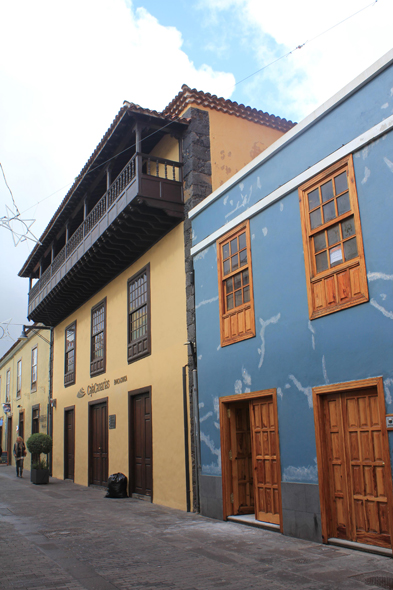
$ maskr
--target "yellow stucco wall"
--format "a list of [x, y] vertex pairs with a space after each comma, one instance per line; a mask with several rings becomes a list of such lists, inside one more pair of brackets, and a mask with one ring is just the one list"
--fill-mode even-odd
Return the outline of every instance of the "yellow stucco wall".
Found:
[[[61, 479], [64, 475], [64, 408], [75, 405], [75, 482], [84, 485], [88, 485], [88, 402], [108, 396], [108, 415], [116, 414], [116, 429], [109, 429], [109, 474], [121, 472], [129, 477], [128, 418], [128, 392], [151, 386], [153, 447], [153, 502], [181, 509], [186, 509], [185, 463], [184, 446], [182, 368], [187, 362], [186, 308], [183, 224], [181, 223], [137, 261], [54, 329], [54, 382], [53, 397], [57, 399], [57, 408], [53, 410], [54, 432], [53, 475]], [[127, 280], [150, 262], [151, 324], [151, 355], [128, 364], [127, 359]], [[106, 372], [96, 377], [90, 378], [90, 328], [92, 307], [105, 297], [107, 301], [107, 353]], [[76, 346], [76, 384], [64, 388], [64, 343], [65, 327], [77, 319]], [[92, 395], [77, 398], [77, 392], [83, 387], [87, 392], [87, 385], [109, 380], [110, 388]], [[114, 379], [127, 376], [126, 382], [114, 386]]]
[[283, 132], [250, 121], [236, 116], [195, 104], [188, 104], [183, 113], [192, 106], [201, 110], [209, 111], [210, 142], [212, 173], [212, 191], [216, 190], [242, 168], [283, 135]]
[[[0, 364], [0, 376], [1, 380], [0, 395], [0, 419], [3, 418], [2, 433], [2, 451], [10, 451], [7, 447], [8, 438], [7, 427], [8, 416], [12, 416], [12, 432], [11, 455], [16, 438], [19, 434], [18, 430], [20, 413], [24, 411], [24, 441], [26, 442], [31, 434], [32, 426], [32, 407], [39, 404], [40, 416], [39, 431], [47, 434], [48, 420], [49, 386], [49, 346], [50, 332], [46, 330], [40, 332], [41, 336], [32, 332], [28, 334], [28, 339], [20, 341], [8, 354], [4, 355], [3, 360]], [[37, 387], [35, 391], [31, 391], [31, 366], [32, 350], [37, 346]], [[10, 394], [11, 414], [5, 414], [3, 408], [6, 395], [6, 373], [10, 368]], [[20, 396], [17, 398], [17, 362], [22, 359], [22, 376]], [[28, 452], [24, 462], [24, 469], [30, 470], [31, 464], [31, 456]], [[40, 458], [45, 460], [45, 455]], [[15, 464], [12, 456], [12, 464]]]
[[[169, 135], [165, 135], [151, 151], [151, 155], [155, 156], [176, 162], [179, 162], [179, 143], [177, 139]], [[179, 180], [179, 168], [167, 166], [167, 177], [171, 180]], [[159, 164], [159, 177], [165, 177], [165, 167], [163, 164]], [[156, 175], [155, 167], [152, 166], [151, 174]], [[175, 174], [175, 178], [173, 178], [173, 170]]]

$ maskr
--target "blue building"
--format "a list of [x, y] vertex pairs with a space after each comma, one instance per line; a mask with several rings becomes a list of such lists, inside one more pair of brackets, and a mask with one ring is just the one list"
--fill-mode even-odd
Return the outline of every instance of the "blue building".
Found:
[[390, 426], [393, 422], [393, 50], [281, 138], [190, 212], [192, 222], [198, 376], [200, 457], [199, 480], [201, 514], [217, 518], [230, 518], [281, 530], [284, 534], [322, 542], [361, 543], [390, 549], [393, 523], [391, 460], [393, 449]]

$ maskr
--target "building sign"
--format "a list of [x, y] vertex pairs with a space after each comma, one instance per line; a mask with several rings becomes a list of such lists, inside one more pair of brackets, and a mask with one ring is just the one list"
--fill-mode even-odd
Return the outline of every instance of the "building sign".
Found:
[[116, 427], [116, 415], [109, 415], [109, 429], [115, 429]]
[[108, 380], [104, 380], [103, 382], [91, 384], [92, 385], [87, 386], [87, 391], [82, 387], [77, 393], [77, 397], [80, 398], [84, 397], [87, 392], [87, 395], [91, 396], [94, 394], [104, 390], [110, 388], [110, 381]]
[[119, 384], [127, 381], [127, 376], [123, 376], [123, 377], [115, 379], [114, 380], [114, 385], [118, 385]]
[[0, 426], [3, 426], [3, 418], [0, 418]]
[[11, 411], [11, 404], [9, 403], [3, 403], [3, 409], [4, 413], [10, 413]]

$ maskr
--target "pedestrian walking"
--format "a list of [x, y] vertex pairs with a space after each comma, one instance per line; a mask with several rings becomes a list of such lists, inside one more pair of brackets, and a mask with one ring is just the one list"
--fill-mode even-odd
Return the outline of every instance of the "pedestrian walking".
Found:
[[16, 466], [16, 476], [22, 477], [23, 469], [23, 462], [26, 455], [26, 448], [22, 437], [18, 436], [14, 445], [13, 453], [15, 458]]

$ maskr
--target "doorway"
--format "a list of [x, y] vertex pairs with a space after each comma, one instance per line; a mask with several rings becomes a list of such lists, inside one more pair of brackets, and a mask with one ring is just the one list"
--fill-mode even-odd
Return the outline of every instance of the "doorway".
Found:
[[385, 418], [385, 404], [382, 378], [360, 381], [317, 388], [313, 389], [314, 399], [316, 433], [319, 476], [323, 541], [327, 542], [330, 537], [387, 548], [392, 548], [392, 483], [388, 441]]
[[143, 497], [152, 501], [153, 486], [152, 481], [152, 425], [151, 402], [151, 387], [146, 390], [138, 390], [130, 393], [129, 413], [129, 454], [130, 464], [129, 468], [130, 478], [130, 495], [135, 495]]
[[7, 443], [8, 461], [8, 465], [12, 465], [13, 452], [12, 443], [12, 417], [8, 415], [7, 422]]
[[19, 414], [19, 427], [18, 434], [24, 441], [24, 411], [20, 411]]
[[89, 403], [89, 485], [106, 486], [108, 478], [108, 422], [107, 399]]
[[74, 456], [75, 452], [75, 411], [74, 406], [65, 409], [64, 436], [64, 479], [69, 479], [74, 481], [74, 466], [75, 460]]
[[282, 527], [281, 484], [276, 389], [220, 398], [220, 421], [224, 520], [229, 516], [254, 514], [256, 520]]

